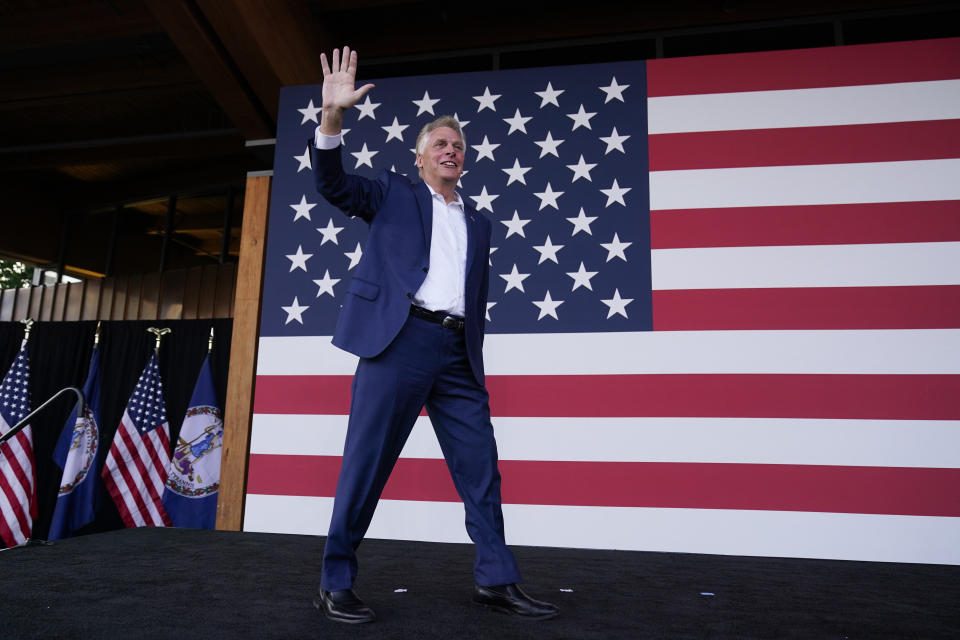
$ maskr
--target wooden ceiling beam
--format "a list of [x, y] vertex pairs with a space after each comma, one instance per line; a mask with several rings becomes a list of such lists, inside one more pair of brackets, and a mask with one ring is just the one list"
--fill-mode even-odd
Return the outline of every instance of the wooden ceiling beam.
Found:
[[224, 44], [222, 38], [195, 2], [191, 0], [145, 0], [148, 6], [194, 71], [220, 106], [246, 139], [259, 139], [273, 137], [275, 133], [275, 121]]
[[32, 3], [21, 3], [29, 6], [19, 11], [5, 13], [0, 21], [0, 51], [10, 51], [62, 45], [68, 45], [92, 41], [152, 34], [161, 32], [156, 20], [141, 0], [114, 0], [107, 2], [63, 3], [60, 7], [38, 8]]
[[172, 193], [188, 193], [196, 191], [211, 191], [221, 187], [225, 190], [227, 186], [242, 187], [246, 173], [245, 160], [237, 156], [220, 159], [215, 162], [204, 162], [197, 164], [183, 165], [171, 170], [165, 170], [137, 177], [127, 178], [114, 182], [92, 185], [84, 189], [73, 192], [65, 202], [72, 210], [91, 210], [108, 209], [120, 204], [134, 205], [166, 197]]
[[133, 159], [149, 159], [153, 160], [174, 158], [195, 159], [245, 154], [242, 137], [235, 130], [200, 132], [176, 135], [143, 136], [125, 139], [81, 141], [68, 143], [0, 148], [0, 171], [39, 169], [75, 165], [91, 165]]
[[18, 108], [29, 108], [30, 102], [93, 95], [102, 100], [104, 96], [135, 90], [160, 87], [200, 87], [200, 83], [192, 69], [184, 61], [175, 61], [159, 66], [145, 66], [141, 61], [129, 58], [102, 61], [13, 69], [0, 71], [0, 86], [5, 87], [0, 97], [0, 105], [12, 105]]
[[175, 231], [189, 235], [203, 235], [203, 232], [211, 232], [218, 236], [222, 233], [224, 218], [223, 210], [217, 213], [187, 213], [178, 209], [178, 219], [176, 220]]
[[197, 0], [197, 5], [214, 28], [225, 46], [264, 106], [276, 117], [280, 87], [322, 82], [322, 71], [319, 60], [320, 48], [330, 40], [320, 26], [316, 24], [302, 0], [277, 0], [269, 3], [259, 0]]
[[251, 32], [248, 24], [232, 2], [208, 1], [198, 0], [198, 6], [212, 26], [234, 62], [260, 103], [270, 115], [273, 121], [277, 122], [277, 98], [279, 94], [280, 80], [271, 69]]
[[282, 86], [321, 83], [323, 78], [319, 53], [338, 45], [332, 33], [314, 19], [302, 0], [278, 0], [274, 3], [255, 0], [200, 0], [205, 3], [215, 2], [221, 5], [230, 4], [235, 6], [238, 14], [242, 17], [264, 58]]

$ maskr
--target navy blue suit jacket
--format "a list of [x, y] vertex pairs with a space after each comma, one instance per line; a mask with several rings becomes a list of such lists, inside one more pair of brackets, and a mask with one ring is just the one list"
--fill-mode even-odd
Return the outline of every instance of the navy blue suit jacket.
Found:
[[[405, 177], [386, 170], [373, 180], [343, 171], [341, 147], [330, 150], [319, 150], [310, 145], [317, 188], [326, 200], [348, 215], [360, 217], [369, 224], [369, 232], [363, 255], [349, 284], [333, 337], [333, 344], [353, 354], [367, 358], [380, 354], [397, 335], [409, 316], [410, 306], [428, 271], [433, 209], [430, 192], [424, 183], [412, 183]], [[467, 234], [465, 301], [465, 341], [471, 368], [478, 382], [485, 383], [482, 350], [488, 289], [488, 262], [492, 226], [489, 220], [464, 203]]]

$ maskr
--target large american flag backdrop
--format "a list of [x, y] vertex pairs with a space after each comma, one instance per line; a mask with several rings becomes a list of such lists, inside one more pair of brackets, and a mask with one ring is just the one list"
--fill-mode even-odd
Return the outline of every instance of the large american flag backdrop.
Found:
[[[370, 177], [389, 169], [416, 177], [412, 151], [417, 130], [436, 114], [454, 114], [464, 125], [468, 151], [461, 196], [494, 221], [485, 355], [493, 418], [500, 453], [507, 538], [511, 544], [960, 564], [960, 100], [960, 39], [942, 40], [383, 80], [346, 118], [345, 168]], [[244, 529], [325, 535], [340, 464], [355, 359], [330, 345], [336, 314], [363, 246], [366, 226], [333, 210], [315, 191], [306, 146], [317, 124], [320, 88], [308, 85], [283, 90], [275, 160]], [[466, 542], [461, 507], [426, 416], [419, 420], [383, 496], [369, 534], [373, 537]]]

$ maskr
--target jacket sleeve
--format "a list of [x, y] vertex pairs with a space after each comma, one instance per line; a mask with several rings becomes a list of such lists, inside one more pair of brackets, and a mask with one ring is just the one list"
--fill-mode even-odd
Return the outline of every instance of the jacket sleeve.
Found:
[[342, 146], [327, 150], [316, 149], [311, 141], [309, 145], [317, 191], [330, 203], [351, 217], [360, 217], [369, 223], [381, 205], [389, 189], [390, 181], [388, 173], [384, 172], [375, 180], [344, 172], [342, 164]]

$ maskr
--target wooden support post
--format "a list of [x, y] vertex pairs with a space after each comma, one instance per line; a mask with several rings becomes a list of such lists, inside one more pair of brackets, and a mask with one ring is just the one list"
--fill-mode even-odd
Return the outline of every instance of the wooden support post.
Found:
[[267, 221], [271, 178], [266, 176], [247, 177], [234, 310], [234, 315], [225, 416], [220, 485], [217, 512], [216, 528], [220, 530], [240, 530], [242, 526], [255, 380], [257, 348], [266, 242]]

